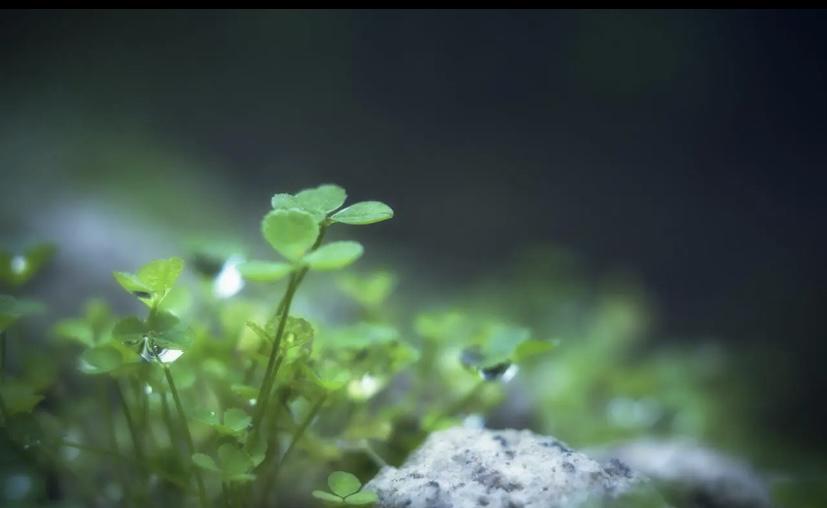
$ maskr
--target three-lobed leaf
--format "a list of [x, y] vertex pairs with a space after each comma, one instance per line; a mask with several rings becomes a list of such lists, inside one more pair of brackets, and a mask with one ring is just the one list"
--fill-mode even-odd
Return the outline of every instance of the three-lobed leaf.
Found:
[[114, 278], [125, 290], [138, 298], [149, 307], [154, 308], [160, 303], [173, 287], [183, 270], [184, 264], [183, 259], [176, 257], [155, 260], [141, 267], [136, 274], [125, 272], [113, 272]]
[[362, 484], [360, 480], [354, 475], [350, 473], [342, 471], [335, 471], [328, 476], [328, 485], [331, 492], [343, 498], [354, 494], [360, 490]]
[[147, 264], [140, 268], [137, 274], [138, 279], [153, 291], [160, 293], [170, 290], [173, 286], [183, 271], [184, 263], [182, 259], [177, 257], [155, 260]]
[[342, 505], [349, 505], [356, 506], [372, 504], [378, 501], [378, 495], [374, 492], [365, 490], [361, 490], [362, 484], [360, 480], [354, 475], [350, 473], [342, 471], [335, 471], [328, 476], [328, 486], [331, 492], [316, 490], [312, 493], [313, 497], [331, 503]]

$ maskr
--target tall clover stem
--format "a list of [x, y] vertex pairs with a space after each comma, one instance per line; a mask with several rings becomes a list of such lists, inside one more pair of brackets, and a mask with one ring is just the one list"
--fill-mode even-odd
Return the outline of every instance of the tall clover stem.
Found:
[[[145, 463], [142, 444], [138, 434], [132, 412], [129, 406], [119, 382], [115, 380], [116, 391], [133, 445], [133, 453], [141, 471], [142, 485], [146, 486], [147, 482], [146, 472], [143, 468]], [[131, 485], [124, 485], [125, 489], [133, 494], [137, 491], [139, 494], [131, 499], [133, 505], [140, 505], [143, 500], [143, 495], [140, 488], [136, 489]]]
[[[280, 347], [293, 298], [298, 287], [309, 270], [305, 267], [291, 275], [284, 296], [280, 302], [277, 311], [278, 324], [264, 377], [257, 398], [256, 410], [252, 422], [253, 428], [247, 444], [251, 445], [257, 437], [261, 421], [266, 411], [275, 380], [278, 364], [277, 359], [279, 355]], [[316, 250], [321, 244], [325, 235], [327, 226], [322, 224], [317, 238], [309, 252]]]
[[[195, 447], [189, 427], [186, 415], [183, 408], [177, 389], [170, 371], [165, 364], [163, 367], [166, 380], [170, 388], [179, 418], [182, 422], [182, 426], [184, 431], [187, 446], [190, 457], [195, 453]], [[208, 504], [203, 480], [199, 468], [190, 466], [194, 474], [198, 490], [199, 502], [203, 508], [207, 508]], [[191, 463], [191, 460], [187, 463]]]
[[133, 444], [133, 452], [139, 463], [144, 463], [143, 450], [141, 444], [132, 414], [119, 383], [116, 382], [116, 390], [122, 409]]

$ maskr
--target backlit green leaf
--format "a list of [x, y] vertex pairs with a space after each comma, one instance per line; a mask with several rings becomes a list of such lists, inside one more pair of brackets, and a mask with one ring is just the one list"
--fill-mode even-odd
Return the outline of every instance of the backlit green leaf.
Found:
[[113, 272], [113, 275], [116, 281], [129, 293], [135, 296], [145, 303], [149, 304], [154, 292], [151, 288], [139, 279], [137, 275], [125, 272]]
[[274, 210], [283, 209], [297, 208], [301, 208], [301, 205], [294, 195], [286, 193], [280, 193], [274, 195], [271, 199], [271, 205]]
[[303, 261], [311, 268], [317, 270], [333, 270], [343, 268], [357, 260], [363, 253], [364, 249], [360, 243], [353, 241], [338, 241], [323, 246], [312, 252], [306, 256]]
[[262, 223], [262, 234], [271, 246], [284, 257], [290, 260], [297, 260], [307, 252], [315, 242], [319, 233], [319, 227], [317, 222], [310, 213], [295, 209], [284, 210], [280, 209], [271, 212], [266, 215]]
[[170, 290], [174, 285], [176, 281], [183, 271], [184, 263], [182, 259], [177, 257], [173, 257], [168, 259], [161, 259], [150, 262], [139, 269], [137, 276], [139, 280], [153, 291], [160, 293]]
[[375, 201], [367, 201], [354, 204], [339, 211], [331, 217], [333, 221], [346, 224], [355, 225], [365, 225], [380, 222], [392, 218], [394, 214], [393, 210], [387, 205], [381, 202]]
[[329, 184], [324, 184], [312, 189], [307, 189], [296, 194], [295, 198], [304, 209], [311, 210], [317, 210], [325, 214], [335, 210], [342, 206], [345, 201], [347, 196], [345, 190], [337, 185]]
[[362, 485], [360, 480], [354, 475], [350, 473], [342, 471], [335, 471], [328, 476], [328, 485], [331, 492], [343, 498], [351, 495], [359, 491]]

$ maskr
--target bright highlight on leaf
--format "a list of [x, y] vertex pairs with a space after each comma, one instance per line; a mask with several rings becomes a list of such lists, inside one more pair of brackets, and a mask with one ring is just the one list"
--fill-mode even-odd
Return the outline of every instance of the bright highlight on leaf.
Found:
[[363, 254], [364, 250], [360, 243], [353, 241], [338, 241], [323, 246], [309, 254], [303, 260], [311, 269], [320, 270], [334, 270], [343, 268], [353, 263]]
[[319, 227], [317, 222], [310, 213], [296, 209], [284, 210], [280, 209], [271, 212], [266, 215], [262, 223], [262, 233], [264, 237], [273, 248], [287, 259], [294, 261], [300, 258], [310, 249], [317, 239], [319, 232]]
[[334, 214], [331, 219], [336, 222], [353, 225], [367, 225], [387, 220], [393, 217], [394, 213], [392, 209], [387, 205], [378, 201], [365, 201], [347, 207]]

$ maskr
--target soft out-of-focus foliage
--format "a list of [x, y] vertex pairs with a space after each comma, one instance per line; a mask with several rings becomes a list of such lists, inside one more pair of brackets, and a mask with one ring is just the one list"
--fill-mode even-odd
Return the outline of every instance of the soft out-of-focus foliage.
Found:
[[[273, 504], [296, 507], [317, 500], [336, 505], [370, 505], [375, 495], [360, 488], [382, 463], [398, 463], [433, 430], [456, 424], [530, 427], [583, 447], [643, 436], [692, 436], [751, 457], [765, 457], [779, 446], [751, 421], [754, 399], [773, 395], [749, 391], [749, 365], [713, 342], [652, 343], [652, 312], [643, 289], [623, 278], [596, 283], [585, 276], [575, 257], [554, 249], [533, 250], [510, 269], [448, 298], [428, 293], [405, 295], [406, 280], [387, 270], [342, 270], [362, 257], [363, 247], [353, 240], [324, 241], [327, 229], [370, 224], [393, 217], [390, 207], [372, 200], [345, 206], [346, 191], [330, 184], [294, 194], [276, 194], [261, 224], [262, 241], [272, 247], [270, 259], [246, 259], [245, 248], [219, 241], [193, 243], [189, 252], [114, 274], [114, 281], [141, 304], [135, 316], [117, 316], [106, 302], [95, 298], [78, 307], [76, 314], [53, 322], [50, 337], [31, 336], [33, 320], [48, 320], [41, 305], [25, 299], [25, 285], [53, 253], [53, 247], [36, 247], [17, 255], [2, 253], [0, 272], [4, 294], [0, 299], [3, 338], [2, 431], [0, 442], [4, 505], [25, 506], [59, 502], [65, 505], [204, 506], [222, 500], [230, 506]], [[804, 506], [819, 494], [790, 462], [766, 465], [791, 472], [778, 481], [778, 496], [790, 506]]]

